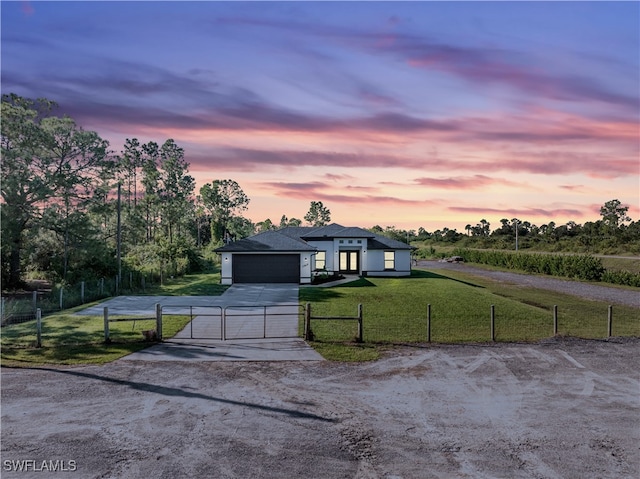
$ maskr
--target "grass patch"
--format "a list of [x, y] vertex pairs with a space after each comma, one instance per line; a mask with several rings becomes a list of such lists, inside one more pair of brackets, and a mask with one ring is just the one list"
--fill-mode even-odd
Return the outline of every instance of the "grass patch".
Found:
[[[36, 364], [103, 364], [148, 347], [151, 343], [143, 341], [142, 331], [156, 328], [155, 320], [138, 320], [134, 322], [118, 322], [110, 323], [110, 336], [112, 343], [104, 344], [104, 325], [102, 317], [90, 316], [79, 316], [67, 313], [49, 315], [42, 319], [42, 348], [36, 348], [36, 321], [31, 321], [2, 328], [0, 342], [2, 346], [1, 357], [3, 365]], [[163, 318], [163, 333], [165, 338], [171, 337], [188, 324], [190, 318], [186, 316], [171, 316]]]
[[176, 278], [165, 280], [163, 285], [155, 284], [146, 288], [145, 295], [189, 296], [217, 296], [222, 294], [229, 286], [220, 284], [221, 277], [219, 272], [209, 273], [191, 274]]
[[[452, 271], [440, 274], [422, 270], [414, 270], [410, 278], [363, 278], [356, 282], [330, 288], [300, 288], [301, 303], [312, 303], [312, 316], [357, 316], [357, 304], [363, 304], [364, 345], [354, 343], [357, 332], [357, 321], [311, 321], [315, 341], [311, 343], [325, 358], [336, 360], [359, 360], [376, 359], [373, 351], [388, 344], [427, 343], [427, 305], [431, 304], [431, 341], [445, 343], [484, 342], [491, 341], [490, 307], [495, 306], [495, 332], [497, 341], [534, 341], [553, 336], [553, 304], [559, 305], [559, 334], [590, 338], [602, 338], [607, 336], [607, 304], [573, 297], [565, 294], [515, 286]], [[620, 306], [615, 306], [613, 336], [640, 336], [640, 326], [637, 309]]]

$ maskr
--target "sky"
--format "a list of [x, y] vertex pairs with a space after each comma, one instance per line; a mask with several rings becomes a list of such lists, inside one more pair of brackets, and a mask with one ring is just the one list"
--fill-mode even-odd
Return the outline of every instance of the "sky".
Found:
[[198, 188], [216, 179], [234, 179], [251, 199], [244, 216], [257, 223], [268, 218], [278, 224], [282, 215], [303, 219], [312, 200], [329, 207], [333, 221], [349, 226], [436, 230], [445, 227], [461, 231], [485, 218], [495, 230], [503, 217], [537, 224], [596, 221], [603, 203], [619, 198], [634, 221], [640, 219], [640, 2], [63, 2], [1, 1], [1, 92], [53, 100], [84, 129], [96, 131], [119, 154], [127, 138], [162, 143], [171, 137], [183, 149]]

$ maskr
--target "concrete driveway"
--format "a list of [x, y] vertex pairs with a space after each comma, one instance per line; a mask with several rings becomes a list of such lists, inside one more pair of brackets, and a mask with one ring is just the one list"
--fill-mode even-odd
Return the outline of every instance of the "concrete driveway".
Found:
[[[83, 315], [102, 315], [104, 306], [109, 307], [109, 315], [132, 315], [155, 316], [155, 304], [160, 304], [165, 315], [194, 314], [194, 320], [172, 338], [146, 349], [124, 357], [124, 361], [278, 361], [323, 360], [321, 356], [297, 336], [298, 326], [298, 284], [235, 284], [219, 296], [120, 296], [76, 313]], [[227, 313], [225, 340], [221, 340], [222, 310]], [[270, 337], [262, 338], [263, 332]]]
[[229, 306], [253, 306], [298, 303], [298, 284], [236, 284], [231, 286], [221, 296], [121, 296], [115, 297], [96, 305], [77, 312], [78, 315], [102, 315], [104, 306], [109, 307], [109, 315], [155, 315], [155, 305], [159, 304], [170, 309], [173, 314], [189, 314], [189, 307], [207, 307], [218, 306], [223, 308]]

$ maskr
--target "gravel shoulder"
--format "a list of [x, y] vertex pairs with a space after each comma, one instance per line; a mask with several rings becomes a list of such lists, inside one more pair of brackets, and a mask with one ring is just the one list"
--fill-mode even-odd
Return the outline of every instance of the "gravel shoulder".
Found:
[[569, 280], [553, 278], [547, 276], [533, 275], [488, 270], [461, 263], [452, 263], [436, 261], [419, 261], [417, 267], [429, 270], [437, 270], [441, 269], [454, 270], [485, 277], [509, 283], [556, 291], [588, 299], [592, 299], [606, 302], [640, 308], [640, 290], [623, 289]]
[[[163, 478], [190, 477], [242, 478], [252, 477], [377, 478], [635, 478], [640, 468], [640, 383], [636, 367], [639, 357], [639, 340], [593, 341], [551, 339], [539, 344], [454, 345], [399, 348], [387, 357], [372, 363], [293, 362], [287, 363], [254, 362], [234, 363], [116, 361], [108, 365], [73, 368], [2, 369], [2, 477]], [[6, 466], [27, 460], [41, 467], [43, 461], [74, 461], [76, 472], [14, 472]]]

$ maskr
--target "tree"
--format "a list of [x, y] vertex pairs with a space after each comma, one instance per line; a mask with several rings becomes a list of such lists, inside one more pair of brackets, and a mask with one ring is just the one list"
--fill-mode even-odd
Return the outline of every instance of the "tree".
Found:
[[615, 199], [606, 202], [600, 209], [600, 214], [604, 223], [613, 234], [624, 222], [632, 220], [627, 214], [629, 207], [627, 206], [623, 206], [619, 200]]
[[[67, 269], [70, 243], [75, 229], [77, 234], [84, 235], [86, 226], [85, 215], [90, 202], [95, 199], [96, 185], [102, 186], [110, 168], [107, 153], [108, 143], [100, 138], [95, 132], [84, 131], [69, 117], [55, 117], [51, 113], [56, 104], [46, 99], [32, 100], [13, 94], [4, 94], [2, 98], [1, 146], [2, 160], [2, 215], [3, 263], [8, 262], [8, 268], [2, 268], [7, 286], [16, 286], [20, 284], [21, 260], [26, 233], [32, 229], [36, 232], [39, 227], [44, 226], [62, 235], [64, 239], [65, 262], [63, 276]], [[44, 214], [47, 218], [47, 223], [41, 222]]]
[[161, 169], [159, 195], [161, 206], [161, 215], [163, 226], [170, 243], [173, 243], [175, 232], [180, 236], [182, 227], [187, 225], [185, 220], [189, 220], [194, 209], [194, 204], [192, 196], [195, 188], [195, 179], [187, 174], [189, 165], [184, 158], [184, 150], [176, 145], [173, 139], [168, 139], [160, 149], [160, 165]]
[[299, 219], [295, 218], [288, 219], [286, 215], [282, 215], [281, 219], [280, 220], [279, 228], [294, 227], [299, 227], [302, 223], [303, 222]]
[[220, 241], [224, 239], [229, 232], [228, 227], [228, 223], [233, 216], [247, 209], [248, 204], [250, 200], [236, 181], [229, 179], [223, 180], [216, 180], [211, 183], [203, 185], [200, 190], [200, 194], [203, 203], [210, 213], [212, 217], [212, 237], [214, 241]]
[[310, 206], [308, 213], [303, 218], [312, 226], [317, 227], [324, 226], [331, 221], [331, 214], [329, 209], [325, 207], [321, 201], [311, 201]]

